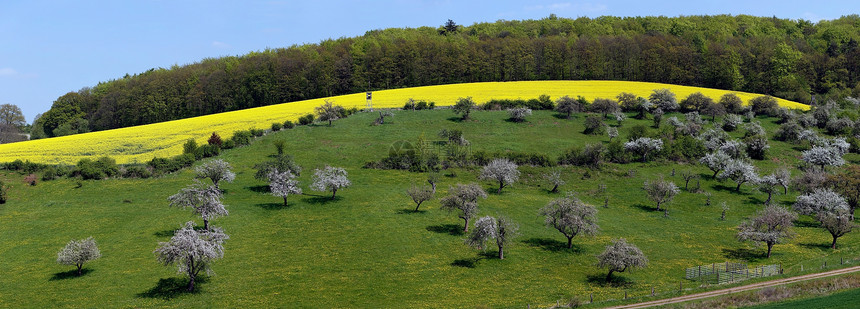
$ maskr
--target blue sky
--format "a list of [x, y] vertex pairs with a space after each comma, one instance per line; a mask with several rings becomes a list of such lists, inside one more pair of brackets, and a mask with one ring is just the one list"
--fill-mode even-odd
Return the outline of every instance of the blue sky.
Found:
[[316, 43], [324, 39], [362, 35], [368, 30], [397, 27], [439, 26], [449, 18], [462, 25], [506, 19], [538, 19], [554, 13], [561, 17], [634, 16], [663, 15], [744, 14], [816, 21], [860, 12], [860, 1], [694, 1], [627, 1], [613, 0], [575, 1], [571, 0], [529, 1], [416, 1], [396, 0], [374, 1], [329, 1], [321, 0], [287, 1], [106, 0], [102, 1], [80, 0], [0, 0], [0, 103], [12, 103], [22, 108], [29, 123], [36, 114], [46, 111], [57, 96], [105, 81], [159, 67], [192, 63], [208, 57], [243, 54], [247, 52], [306, 43]]

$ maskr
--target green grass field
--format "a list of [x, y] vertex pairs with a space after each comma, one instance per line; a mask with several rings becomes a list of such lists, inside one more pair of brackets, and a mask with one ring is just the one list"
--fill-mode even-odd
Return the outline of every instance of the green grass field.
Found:
[[853, 289], [826, 296], [799, 300], [786, 302], [777, 303], [751, 307], [755, 309], [848, 309], [857, 308], [857, 300], [860, 299], [860, 289]]
[[[393, 143], [403, 140], [414, 141], [422, 134], [432, 141], [440, 129], [462, 129], [473, 150], [539, 152], [554, 158], [572, 146], [608, 141], [606, 135], [582, 135], [584, 115], [569, 120], [559, 119], [548, 111], [537, 111], [524, 123], [506, 122], [507, 112], [474, 112], [472, 122], [451, 121], [452, 111], [400, 111], [385, 125], [371, 126], [375, 113], [360, 113], [327, 126], [299, 127], [258, 138], [251, 146], [226, 151], [219, 156], [233, 165], [237, 181], [223, 184], [230, 215], [213, 221], [232, 237], [225, 244], [225, 258], [212, 264], [215, 274], [199, 285], [196, 294], [180, 293], [185, 277], [157, 263], [152, 251], [186, 221], [203, 222], [186, 211], [168, 207], [167, 197], [192, 182], [193, 172], [186, 170], [156, 179], [87, 181], [78, 189], [75, 180], [64, 179], [25, 186], [19, 174], [0, 175], [11, 185], [9, 202], [0, 206], [0, 284], [0, 307], [473, 307], [479, 304], [500, 307], [546, 306], [573, 295], [582, 299], [593, 293], [596, 301], [621, 298], [626, 290], [631, 297], [676, 289], [686, 267], [717, 262], [745, 260], [754, 265], [782, 263], [788, 272], [802, 263], [813, 265], [822, 258], [855, 257], [860, 253], [860, 236], [853, 232], [839, 240], [839, 250], [829, 250], [830, 236], [807, 218], [801, 219], [796, 240], [775, 246], [773, 258], [764, 259], [764, 249], [735, 240], [735, 226], [761, 207], [766, 195], [746, 185], [736, 194], [733, 183], [712, 181], [707, 167], [665, 163], [609, 164], [599, 171], [566, 166], [563, 192], [574, 191], [585, 201], [598, 206], [601, 235], [574, 238], [574, 249], [567, 250], [562, 235], [545, 226], [537, 210], [564, 193], [550, 194], [539, 175], [547, 168], [521, 167], [521, 182], [480, 202], [480, 215], [507, 215], [520, 225], [520, 236], [499, 261], [464, 245], [461, 219], [440, 209], [438, 200], [452, 184], [477, 182], [478, 168], [445, 170], [437, 199], [424, 204], [417, 214], [405, 191], [412, 183], [423, 184], [426, 174], [361, 168], [366, 162], [384, 157]], [[287, 140], [287, 150], [304, 169], [300, 179], [306, 195], [290, 198], [290, 207], [281, 207], [282, 199], [266, 194], [264, 182], [253, 179], [253, 166], [274, 153], [273, 140]], [[704, 195], [683, 191], [668, 206], [672, 217], [664, 219], [640, 189], [644, 180], [663, 175], [683, 187], [682, 177], [669, 174], [689, 168], [702, 174], [701, 188], [714, 194], [712, 207], [704, 206]], [[638, 246], [650, 258], [649, 268], [617, 274], [617, 284], [603, 284], [604, 270], [595, 267], [596, 257], [611, 240], [622, 236]], [[101, 250], [102, 258], [86, 265], [83, 277], [72, 276], [73, 267], [56, 264], [56, 254], [69, 240], [94, 236]], [[327, 165], [346, 167], [353, 184], [329, 202], [327, 193], [309, 191], [313, 169]], [[768, 160], [754, 162], [765, 174], [782, 165], [795, 166], [800, 153], [793, 145], [772, 141]], [[600, 183], [608, 186], [609, 208], [602, 208], [602, 199], [595, 194]], [[620, 129], [622, 138], [634, 124], [648, 124], [652, 121], [628, 119]], [[732, 207], [725, 221], [719, 221], [721, 201]], [[795, 194], [774, 196], [777, 202], [790, 206]], [[776, 128], [775, 119], [760, 119], [771, 135]], [[478, 182], [488, 189], [496, 187], [492, 182]], [[857, 162], [857, 155], [847, 155], [847, 161]]]

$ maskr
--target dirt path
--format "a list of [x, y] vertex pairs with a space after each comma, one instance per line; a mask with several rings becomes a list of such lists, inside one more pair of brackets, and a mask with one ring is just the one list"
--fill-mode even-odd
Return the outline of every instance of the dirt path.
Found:
[[643, 308], [684, 302], [703, 299], [723, 295], [781, 285], [803, 281], [845, 274], [860, 271], [860, 266], [851, 267], [825, 272], [805, 275], [794, 277], [763, 282], [719, 290], [687, 295], [671, 298], [633, 304], [610, 307], [607, 309], [624, 309]]

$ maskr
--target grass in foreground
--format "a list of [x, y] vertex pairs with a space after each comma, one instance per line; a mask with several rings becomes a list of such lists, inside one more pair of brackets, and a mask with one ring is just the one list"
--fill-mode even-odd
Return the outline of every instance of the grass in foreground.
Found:
[[[156, 179], [88, 181], [79, 189], [68, 179], [25, 186], [18, 175], [5, 175], [13, 185], [8, 203], [0, 207], [0, 262], [7, 274], [0, 278], [0, 307], [471, 307], [482, 304], [494, 307], [523, 307], [527, 304], [555, 304], [555, 300], [576, 296], [583, 300], [592, 292], [597, 300], [648, 295], [652, 286], [659, 293], [676, 289], [685, 267], [716, 262], [745, 260], [752, 265], [781, 263], [788, 269], [823, 256], [858, 256], [860, 239], [854, 232], [839, 239], [839, 250], [829, 250], [829, 235], [804, 218], [795, 240], [775, 247], [772, 259], [763, 258], [764, 249], [735, 241], [735, 226], [760, 207], [766, 196], [745, 185], [738, 194], [729, 183], [714, 182], [705, 167], [658, 163], [611, 164], [598, 171], [569, 167], [564, 169], [566, 184], [560, 192], [576, 191], [585, 202], [601, 206], [603, 199], [596, 194], [598, 186], [605, 183], [610, 199], [609, 208], [597, 208], [602, 233], [594, 238], [577, 237], [570, 251], [559, 233], [544, 226], [538, 210], [560, 194], [551, 194], [540, 178], [543, 168], [522, 167], [521, 182], [480, 202], [480, 215], [507, 215], [520, 225], [521, 237], [507, 250], [505, 261], [492, 258], [493, 250], [484, 255], [464, 245], [460, 219], [439, 209], [438, 199], [424, 204], [421, 212], [413, 213], [414, 205], [404, 193], [412, 183], [423, 184], [426, 174], [362, 169], [364, 163], [385, 156], [393, 142], [433, 136], [443, 128], [464, 130], [474, 150], [540, 152], [555, 157], [572, 146], [606, 141], [608, 137], [582, 135], [584, 116], [562, 121], [549, 112], [537, 112], [524, 123], [508, 123], [506, 112], [475, 112], [473, 121], [454, 122], [450, 111], [399, 112], [384, 126], [369, 126], [376, 115], [364, 112], [327, 126], [303, 127], [262, 137], [251, 146], [227, 151], [220, 156], [235, 166], [236, 182], [223, 184], [230, 216], [213, 221], [232, 237], [225, 243], [226, 257], [213, 265], [215, 273], [193, 295], [178, 291], [184, 282], [174, 269], [158, 265], [152, 251], [186, 221], [194, 219], [188, 212], [167, 207], [166, 198], [192, 181], [190, 170]], [[330, 202], [327, 193], [308, 191], [283, 208], [281, 199], [265, 194], [265, 183], [253, 179], [252, 166], [274, 153], [273, 140], [287, 140], [287, 150], [305, 170], [299, 179], [306, 190], [314, 170], [327, 164], [346, 167], [354, 186], [338, 192], [338, 198]], [[663, 218], [639, 189], [644, 180], [662, 175], [680, 184], [681, 176], [669, 176], [673, 167], [678, 172], [687, 168], [702, 174], [701, 187], [714, 194], [711, 207], [704, 206], [704, 195], [683, 191], [669, 204], [670, 218]], [[639, 247], [651, 260], [648, 268], [617, 275], [615, 284], [603, 283], [606, 271], [595, 267], [596, 257], [610, 240], [622, 236]], [[86, 275], [79, 277], [68, 276], [70, 268], [55, 263], [56, 253], [68, 240], [93, 236], [98, 242], [103, 258], [85, 265]], [[799, 152], [788, 144], [773, 141], [770, 158], [755, 164], [766, 173], [781, 165], [795, 165]], [[437, 197], [443, 196], [450, 184], [476, 182], [477, 168], [447, 170]], [[726, 201], [731, 208], [725, 221], [719, 221], [719, 202]], [[794, 193], [775, 196], [777, 202], [788, 206], [794, 199]], [[621, 137], [636, 123], [651, 123], [629, 119], [621, 129]], [[776, 127], [772, 119], [761, 119], [771, 134]], [[488, 190], [497, 184], [480, 182]], [[854, 154], [846, 159], [856, 163]]]

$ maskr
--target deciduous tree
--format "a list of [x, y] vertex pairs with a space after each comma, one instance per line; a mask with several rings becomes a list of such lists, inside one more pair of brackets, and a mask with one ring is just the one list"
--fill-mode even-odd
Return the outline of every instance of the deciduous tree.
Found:
[[228, 212], [221, 200], [223, 195], [221, 191], [215, 187], [207, 185], [195, 180], [195, 183], [183, 189], [168, 198], [171, 206], [182, 208], [191, 208], [193, 213], [200, 216], [204, 221], [204, 229], [209, 230], [209, 221], [219, 217], [228, 215]]
[[[679, 189], [673, 182], [664, 180], [661, 175], [658, 179], [644, 182], [643, 189], [649, 199], [656, 203], [656, 210], [661, 210], [660, 206], [665, 203], [669, 202], [679, 193]], [[668, 209], [664, 209], [665, 214], [668, 215]]]
[[87, 237], [89, 238], [78, 240], [71, 240], [58, 254], [57, 263], [65, 265], [73, 265], [77, 267], [77, 275], [82, 276], [82, 267], [84, 263], [100, 258], [101, 254], [93, 237]]
[[343, 107], [338, 105], [334, 105], [334, 102], [328, 99], [326, 99], [324, 104], [315, 108], [315, 113], [317, 114], [317, 118], [321, 121], [328, 121], [328, 125], [331, 126], [333, 121], [339, 119], [341, 114], [343, 114]]
[[289, 195], [295, 195], [302, 194], [302, 190], [299, 186], [299, 182], [295, 178], [297, 177], [289, 171], [279, 171], [276, 169], [270, 172], [268, 176], [269, 180], [269, 187], [272, 195], [282, 197], [284, 201], [284, 206], [287, 206], [287, 199]]
[[195, 168], [196, 178], [201, 178], [210, 179], [216, 189], [219, 189], [219, 182], [224, 181], [231, 182], [235, 179], [235, 175], [231, 170], [231, 165], [227, 162], [221, 159], [214, 159], [203, 164]]
[[220, 227], [201, 231], [195, 230], [193, 221], [189, 221], [180, 229], [175, 231], [173, 237], [167, 242], [160, 242], [158, 247], [154, 252], [159, 262], [165, 266], [173, 265], [177, 265], [178, 273], [186, 273], [189, 279], [187, 290], [193, 292], [197, 276], [203, 271], [207, 273], [211, 273], [210, 265], [212, 261], [222, 258], [224, 254], [223, 242], [229, 238]]
[[611, 242], [601, 254], [597, 256], [598, 260], [598, 267], [608, 269], [608, 273], [606, 278], [606, 282], [611, 282], [613, 272], [624, 272], [629, 269], [638, 268], [643, 268], [647, 267], [648, 259], [639, 248], [634, 245], [629, 243], [624, 238], [620, 238]]
[[435, 192], [432, 188], [428, 187], [421, 187], [413, 185], [413, 186], [409, 188], [406, 192], [409, 197], [416, 203], [416, 207], [414, 211], [417, 212], [419, 208], [422, 203], [429, 200], [433, 198]]
[[793, 221], [797, 219], [796, 214], [782, 207], [774, 205], [770, 205], [757, 212], [756, 216], [747, 221], [743, 222], [738, 228], [738, 232], [737, 236], [740, 241], [746, 241], [761, 242], [767, 245], [767, 258], [771, 256], [772, 247], [776, 244], [782, 243], [794, 237], [793, 226]]
[[342, 168], [337, 167], [325, 166], [325, 169], [316, 169], [313, 176], [314, 181], [311, 186], [312, 189], [319, 191], [332, 191], [332, 199], [336, 198], [336, 192], [340, 189], [351, 186], [351, 183], [347, 176], [347, 172]]
[[487, 199], [487, 193], [478, 185], [473, 183], [471, 184], [457, 184], [456, 187], [451, 187], [449, 190], [449, 195], [441, 199], [441, 208], [450, 211], [460, 211], [459, 217], [465, 221], [464, 226], [464, 232], [468, 232], [469, 221], [477, 214], [478, 208], [478, 199], [481, 198]]
[[494, 240], [498, 249], [498, 259], [504, 259], [504, 249], [518, 234], [518, 226], [512, 221], [505, 217], [497, 217], [486, 216], [478, 219], [475, 223], [475, 228], [470, 234], [466, 241], [468, 245], [484, 250], [486, 241]]
[[515, 182], [519, 179], [520, 172], [519, 172], [517, 164], [507, 159], [502, 158], [500, 159], [495, 159], [483, 167], [479, 179], [484, 180], [493, 180], [499, 183], [498, 193], [500, 193], [504, 187]]
[[736, 189], [739, 193], [742, 184], [749, 182], [755, 182], [758, 180], [758, 176], [756, 172], [755, 167], [751, 164], [741, 160], [731, 160], [726, 166], [723, 173], [718, 176], [718, 179], [731, 179], [737, 183]]
[[580, 200], [575, 198], [567, 197], [553, 200], [540, 210], [540, 215], [545, 216], [545, 224], [549, 227], [555, 228], [567, 238], [567, 247], [572, 249], [572, 238], [580, 234], [587, 235], [594, 235], [599, 231], [599, 227], [597, 223], [597, 210], [594, 206], [586, 204]]
[[476, 104], [471, 97], [462, 98], [462, 97], [457, 100], [456, 104], [452, 107], [453, 113], [460, 115], [462, 120], [468, 120], [470, 116], [471, 111], [476, 108]]

